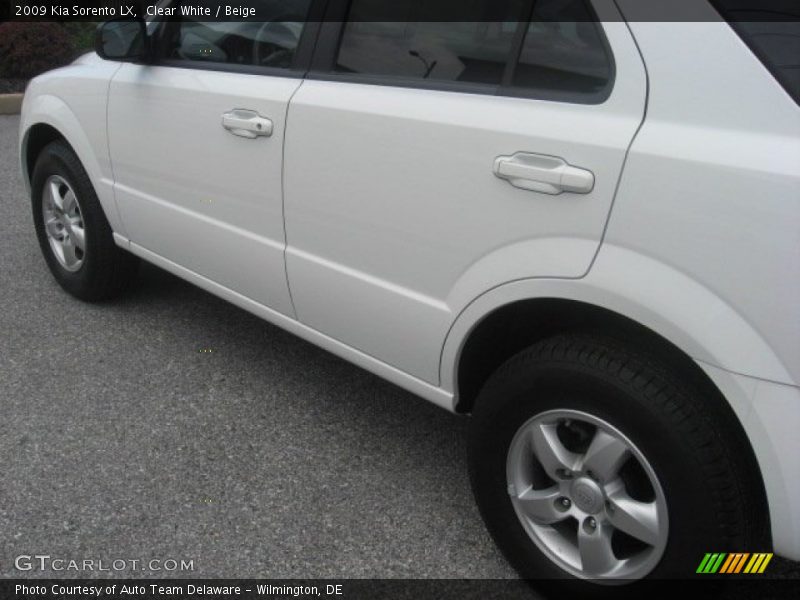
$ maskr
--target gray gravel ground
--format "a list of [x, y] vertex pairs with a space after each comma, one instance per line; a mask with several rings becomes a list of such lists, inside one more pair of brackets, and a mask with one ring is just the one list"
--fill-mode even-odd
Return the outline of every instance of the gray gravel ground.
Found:
[[[103, 305], [86, 305], [66, 295], [53, 281], [39, 253], [16, 163], [17, 117], [0, 117], [0, 457], [0, 577], [21, 576], [12, 566], [16, 555], [38, 553], [77, 559], [193, 559], [195, 571], [183, 574], [202, 577], [304, 577], [509, 578], [514, 576], [486, 533], [470, 494], [465, 465], [465, 422], [154, 267], [143, 267], [138, 288], [126, 299]], [[798, 564], [775, 559], [771, 574], [799, 577]]]

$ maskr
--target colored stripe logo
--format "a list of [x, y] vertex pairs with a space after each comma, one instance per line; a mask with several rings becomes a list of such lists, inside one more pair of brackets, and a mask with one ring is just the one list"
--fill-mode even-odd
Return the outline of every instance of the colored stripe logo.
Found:
[[747, 574], [762, 574], [773, 557], [773, 553], [706, 553], [695, 573], [704, 574], [738, 574], [742, 573]]

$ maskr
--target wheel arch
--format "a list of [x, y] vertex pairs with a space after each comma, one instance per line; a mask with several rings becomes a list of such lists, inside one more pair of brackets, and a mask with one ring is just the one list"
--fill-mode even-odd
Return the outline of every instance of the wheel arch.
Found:
[[605, 308], [583, 302], [558, 298], [539, 298], [518, 301], [501, 307], [489, 314], [473, 328], [459, 355], [455, 411], [462, 414], [471, 412], [481, 387], [488, 377], [509, 358], [538, 341], [563, 333], [591, 333], [612, 338], [637, 347], [647, 346], [648, 351], [673, 370], [682, 374], [707, 400], [713, 411], [733, 437], [733, 444], [742, 450], [740, 458], [744, 465], [753, 488], [757, 514], [764, 520], [757, 525], [766, 545], [772, 546], [769, 504], [764, 479], [754, 450], [744, 426], [726, 398], [708, 374], [688, 355], [669, 340], [645, 326], [625, 316]]
[[[704, 368], [706, 364], [724, 369], [736, 366], [744, 354], [722, 342], [739, 337], [773, 359], [774, 355], [764, 341], [737, 312], [698, 283], [647, 257], [635, 255], [629, 250], [603, 247], [590, 274], [580, 280], [534, 279], [511, 282], [488, 291], [463, 308], [450, 331], [443, 349], [440, 375], [443, 387], [453, 392], [453, 411], [469, 414], [482, 385], [495, 369], [518, 352], [542, 339], [564, 333], [596, 333], [645, 348], [671, 368], [681, 373], [707, 399], [713, 410], [733, 436], [737, 447], [742, 449], [742, 460], [751, 478], [759, 513], [764, 516], [764, 543], [771, 545], [770, 526], [770, 505], [766, 490], [764, 469], [769, 469], [766, 455], [753, 446], [747, 420], [751, 399], [742, 394], [726, 394]], [[697, 314], [687, 318], [687, 306], [698, 306]], [[633, 274], [647, 273], [646, 286]], [[724, 335], [714, 335], [715, 327], [726, 328]], [[782, 364], [764, 362], [779, 371]], [[684, 291], [684, 297], [676, 297], [676, 290]]]
[[[443, 388], [460, 397], [459, 365], [471, 336], [487, 327], [487, 319], [496, 324], [502, 321], [502, 315], [520, 311], [520, 307], [526, 307], [522, 320], [535, 318], [547, 329], [565, 319], [570, 323], [585, 319], [590, 312], [592, 316], [602, 315], [601, 322], [619, 321], [633, 325], [675, 348], [690, 361], [699, 361], [734, 373], [796, 386], [785, 365], [767, 341], [733, 305], [700, 282], [663, 261], [626, 248], [603, 244], [589, 272], [581, 278], [529, 278], [512, 280], [490, 288], [466, 302], [457, 302], [456, 316], [444, 340], [440, 360], [440, 381]], [[733, 398], [735, 412], [742, 414], [747, 408]], [[548, 316], [554, 323], [541, 323]]]
[[30, 185], [32, 175], [36, 160], [46, 145], [55, 141], [62, 141], [72, 148], [65, 136], [60, 131], [50, 124], [38, 122], [32, 125], [28, 128], [22, 141], [21, 160], [21, 164], [23, 175], [27, 185]]
[[58, 97], [47, 93], [37, 93], [36, 82], [31, 83], [30, 98], [26, 95], [22, 110], [19, 149], [20, 165], [26, 190], [30, 194], [31, 178], [36, 159], [43, 148], [52, 141], [61, 140], [68, 145], [78, 158], [87, 173], [100, 201], [104, 213], [114, 231], [124, 235], [124, 230], [115, 204], [113, 190], [113, 179], [106, 144], [99, 139], [105, 140], [105, 132], [100, 133], [96, 131], [91, 137], [76, 115], [65, 101]]

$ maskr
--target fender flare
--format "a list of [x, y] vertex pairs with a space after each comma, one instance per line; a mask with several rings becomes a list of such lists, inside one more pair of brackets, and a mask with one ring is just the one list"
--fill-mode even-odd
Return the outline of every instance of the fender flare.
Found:
[[19, 151], [22, 172], [27, 193], [30, 194], [30, 179], [31, 175], [28, 171], [26, 162], [27, 148], [30, 132], [33, 127], [40, 124], [48, 125], [58, 131], [74, 151], [87, 173], [113, 231], [124, 234], [123, 229], [114, 198], [113, 181], [110, 164], [101, 165], [96, 152], [77, 117], [64, 100], [56, 96], [44, 93], [32, 95], [30, 101], [25, 101], [22, 112], [23, 118], [20, 129], [21, 133]]
[[[490, 289], [474, 299], [462, 309], [454, 321], [444, 341], [440, 363], [441, 387], [453, 393], [454, 409], [458, 394], [458, 368], [461, 352], [470, 334], [481, 321], [496, 310], [519, 301], [542, 298], [570, 300], [600, 307], [636, 321], [672, 343], [693, 359], [736, 373], [796, 386], [785, 366], [763, 338], [736, 309], [698, 281], [662, 262], [626, 248], [604, 244], [588, 274], [579, 279], [530, 278], [510, 282]], [[734, 407], [737, 413], [744, 407]]]

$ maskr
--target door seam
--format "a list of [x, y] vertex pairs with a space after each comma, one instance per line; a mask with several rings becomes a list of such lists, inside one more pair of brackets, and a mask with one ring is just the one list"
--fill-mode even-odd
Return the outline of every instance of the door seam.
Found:
[[284, 269], [285, 281], [292, 311], [292, 315], [295, 320], [300, 321], [297, 311], [293, 296], [289, 277], [288, 266], [288, 250], [289, 244], [287, 223], [286, 216], [286, 192], [285, 188], [286, 146], [287, 135], [289, 124], [289, 115], [294, 97], [299, 92], [306, 79], [302, 79], [297, 87], [291, 95], [287, 103], [283, 131], [281, 154], [281, 213], [283, 225], [284, 241], [282, 256]]

